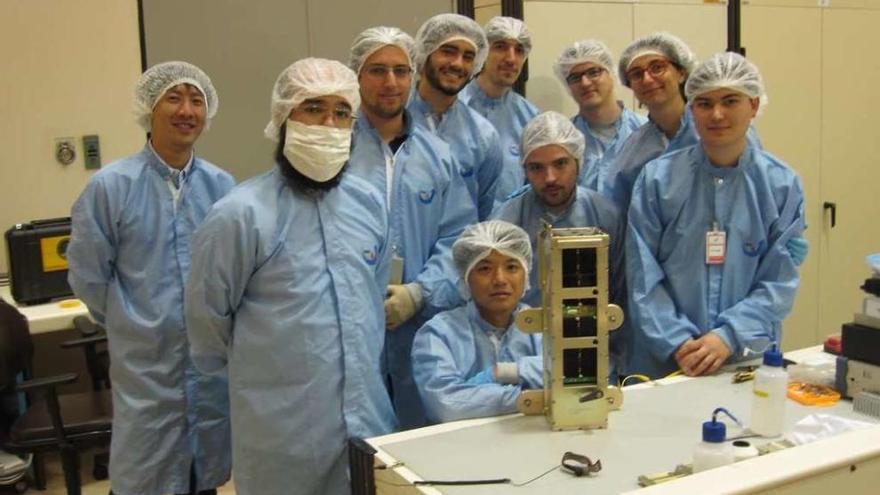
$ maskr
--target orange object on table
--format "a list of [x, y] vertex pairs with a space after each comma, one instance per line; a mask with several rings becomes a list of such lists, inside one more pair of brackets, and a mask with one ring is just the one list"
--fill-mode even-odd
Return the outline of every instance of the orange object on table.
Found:
[[830, 406], [834, 404], [840, 400], [840, 393], [830, 387], [822, 385], [815, 385], [798, 382], [791, 382], [788, 386], [787, 396], [791, 399], [803, 405]]

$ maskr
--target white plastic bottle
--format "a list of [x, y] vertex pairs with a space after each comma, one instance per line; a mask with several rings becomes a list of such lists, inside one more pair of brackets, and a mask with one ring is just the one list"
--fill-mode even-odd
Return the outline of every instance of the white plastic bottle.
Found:
[[694, 473], [734, 463], [734, 453], [732, 445], [726, 442], [726, 425], [716, 419], [717, 413], [721, 411], [730, 415], [724, 408], [718, 408], [713, 413], [712, 420], [704, 422], [702, 426], [702, 437], [703, 441], [697, 445], [693, 453], [693, 471]]
[[776, 350], [775, 345], [774, 348], [765, 352], [763, 359], [763, 365], [756, 371], [753, 392], [753, 402], [750, 426], [751, 432], [766, 437], [774, 437], [782, 435], [785, 415], [785, 405], [787, 394], [788, 376], [787, 372], [783, 367], [783, 360], [782, 353]]

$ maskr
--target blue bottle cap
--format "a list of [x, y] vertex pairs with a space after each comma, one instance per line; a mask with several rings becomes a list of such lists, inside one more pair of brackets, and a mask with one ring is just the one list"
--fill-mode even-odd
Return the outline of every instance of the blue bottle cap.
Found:
[[763, 364], [768, 366], [777, 367], [783, 367], [783, 356], [782, 352], [778, 351], [775, 346], [769, 350], [765, 351], [763, 358]]
[[726, 425], [719, 421], [711, 420], [713, 421], [707, 421], [703, 423], [702, 432], [702, 437], [704, 442], [717, 443], [721, 443], [725, 441], [726, 437]]

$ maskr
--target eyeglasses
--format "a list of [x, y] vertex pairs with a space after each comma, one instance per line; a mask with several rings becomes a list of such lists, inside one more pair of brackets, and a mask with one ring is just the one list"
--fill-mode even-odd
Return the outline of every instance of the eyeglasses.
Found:
[[598, 67], [593, 67], [580, 72], [571, 72], [566, 78], [567, 85], [573, 85], [582, 81], [583, 77], [585, 77], [592, 82], [596, 82], [606, 71], [604, 68]]
[[335, 121], [344, 124], [351, 124], [354, 118], [352, 109], [346, 105], [337, 105], [332, 108], [327, 104], [320, 101], [314, 102], [305, 102], [294, 110], [294, 112], [306, 114], [310, 120], [315, 120], [321, 122], [326, 121], [328, 117], [332, 116]]
[[663, 60], [653, 60], [646, 68], [639, 67], [631, 69], [625, 73], [627, 79], [630, 83], [642, 81], [646, 73], [650, 74], [653, 77], [658, 77], [664, 74], [668, 69], [671, 64], [669, 61]]
[[412, 68], [404, 65], [393, 66], [375, 65], [370, 65], [365, 68], [364, 71], [367, 75], [373, 78], [380, 79], [386, 78], [388, 73], [392, 73], [396, 79], [408, 78], [412, 73]]

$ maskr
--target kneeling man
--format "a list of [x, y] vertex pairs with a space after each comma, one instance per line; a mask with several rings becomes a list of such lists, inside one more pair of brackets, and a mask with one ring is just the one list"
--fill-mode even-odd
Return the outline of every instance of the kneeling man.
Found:
[[461, 276], [460, 283], [467, 305], [438, 314], [421, 327], [415, 338], [412, 355], [414, 377], [430, 421], [441, 422], [516, 412], [516, 403], [522, 389], [543, 388], [541, 335], [521, 333], [514, 321], [516, 312], [524, 307], [520, 302], [527, 285], [532, 252], [529, 236], [520, 228], [504, 221], [492, 220], [467, 227], [453, 246], [453, 258]]

